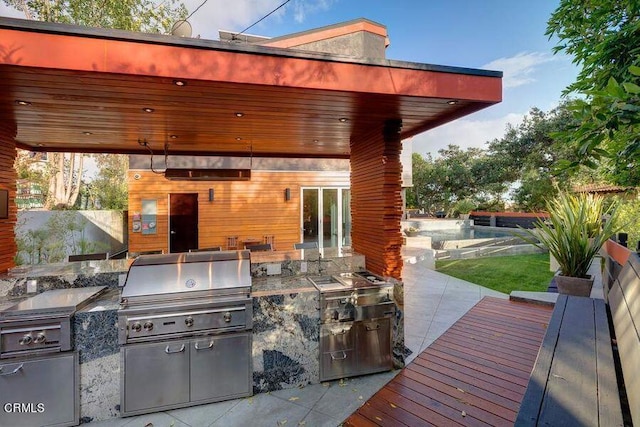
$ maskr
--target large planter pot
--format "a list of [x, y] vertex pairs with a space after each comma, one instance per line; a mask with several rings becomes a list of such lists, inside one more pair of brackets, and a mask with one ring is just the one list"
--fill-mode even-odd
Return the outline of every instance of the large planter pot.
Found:
[[559, 275], [555, 277], [558, 293], [576, 296], [583, 296], [588, 297], [590, 296], [592, 287], [595, 279], [591, 276], [588, 278], [582, 278]]

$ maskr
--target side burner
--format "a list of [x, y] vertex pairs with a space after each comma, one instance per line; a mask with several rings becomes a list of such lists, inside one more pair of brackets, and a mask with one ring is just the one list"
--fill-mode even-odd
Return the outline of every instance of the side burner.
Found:
[[71, 339], [70, 320], [72, 315], [95, 299], [95, 298], [107, 288], [105, 286], [93, 287], [75, 288], [51, 290], [38, 294], [0, 312], [0, 359], [29, 355], [71, 350]]
[[1, 403], [15, 402], [41, 405], [44, 411], [17, 412], [9, 411], [0, 411], [0, 425], [21, 427], [40, 426], [73, 426], [79, 424], [79, 364], [78, 351], [73, 351], [72, 344], [71, 318], [75, 312], [88, 304], [104, 291], [107, 287], [86, 287], [54, 290], [47, 291], [27, 299], [0, 312], [0, 396], [8, 397]]

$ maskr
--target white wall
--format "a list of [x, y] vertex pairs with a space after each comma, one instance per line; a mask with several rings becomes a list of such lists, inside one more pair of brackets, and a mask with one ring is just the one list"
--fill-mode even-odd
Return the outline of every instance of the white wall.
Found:
[[79, 223], [84, 218], [87, 222], [84, 231], [84, 238], [90, 242], [101, 242], [105, 248], [104, 252], [115, 252], [125, 247], [127, 236], [126, 230], [127, 212], [120, 211], [98, 210], [85, 210], [83, 211], [18, 211], [17, 218], [16, 234], [22, 234], [29, 230], [34, 230], [45, 227], [48, 220], [56, 214], [63, 213], [67, 214], [72, 213], [76, 215]]

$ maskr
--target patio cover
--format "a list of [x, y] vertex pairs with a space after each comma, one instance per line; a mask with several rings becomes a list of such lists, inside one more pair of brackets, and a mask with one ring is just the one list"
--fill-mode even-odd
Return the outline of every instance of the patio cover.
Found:
[[[382, 220], [364, 234], [353, 221], [354, 250], [366, 252], [367, 259], [379, 258], [373, 270], [399, 277], [401, 272], [400, 189], [399, 141], [502, 101], [502, 72], [384, 60], [360, 59], [288, 49], [82, 27], [5, 18], [0, 18], [0, 162], [3, 167], [12, 165], [16, 147], [33, 151], [144, 154], [151, 148], [157, 154], [333, 158], [351, 158], [353, 209], [367, 225], [374, 219]], [[12, 205], [8, 220], [0, 219], [0, 272], [11, 266], [16, 244], [12, 244], [16, 210]], [[8, 171], [0, 175], [0, 186], [15, 194], [15, 177]], [[380, 201], [371, 200], [370, 194], [380, 195]]]

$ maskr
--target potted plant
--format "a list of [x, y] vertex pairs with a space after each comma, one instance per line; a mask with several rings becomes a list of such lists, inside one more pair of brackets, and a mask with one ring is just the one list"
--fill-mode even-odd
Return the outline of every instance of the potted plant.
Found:
[[415, 227], [411, 226], [409, 227], [408, 227], [403, 230], [407, 237], [416, 237], [419, 233], [419, 229]]
[[468, 220], [470, 212], [476, 209], [476, 205], [472, 200], [468, 199], [459, 200], [454, 206], [453, 209], [454, 216], [464, 220]]
[[[602, 196], [582, 194], [574, 195], [565, 193], [561, 193], [554, 199], [547, 202], [547, 209], [549, 213], [549, 218], [543, 221], [539, 219], [532, 230], [522, 229], [527, 234], [522, 237], [525, 241], [543, 249], [547, 249], [556, 260], [559, 266], [558, 273], [555, 278], [559, 293], [583, 296], [589, 296], [593, 283], [593, 278], [588, 273], [592, 261], [606, 241], [617, 232], [614, 219], [616, 208], [613, 204], [606, 210]], [[605, 215], [610, 215], [607, 221], [602, 220]]]

